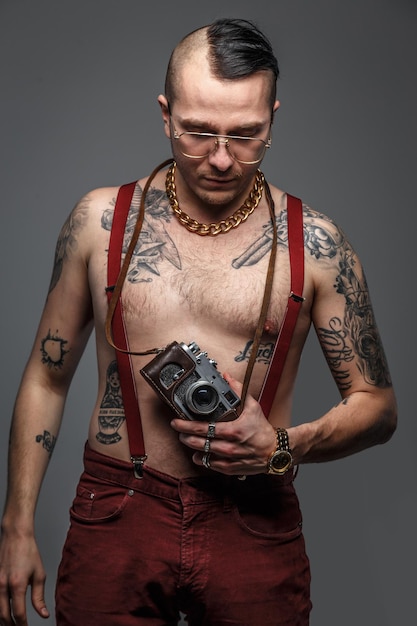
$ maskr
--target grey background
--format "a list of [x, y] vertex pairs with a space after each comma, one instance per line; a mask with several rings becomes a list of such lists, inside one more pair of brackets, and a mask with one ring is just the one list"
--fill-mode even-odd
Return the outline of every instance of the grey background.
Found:
[[[169, 145], [163, 134], [156, 97], [162, 91], [166, 63], [171, 49], [184, 34], [222, 15], [254, 19], [272, 40], [283, 74], [278, 88], [282, 106], [275, 123], [273, 148], [262, 166], [267, 178], [335, 219], [347, 233], [363, 261], [398, 396], [400, 411], [399, 429], [390, 443], [338, 462], [302, 467], [297, 482], [305, 518], [305, 534], [312, 565], [314, 607], [311, 626], [395, 626], [413, 621], [416, 574], [416, 423], [413, 405], [415, 333], [415, 214], [417, 74], [417, 8], [415, 0], [256, 0], [212, 0], [207, 3], [185, 1], [149, 3], [131, 0], [0, 1], [1, 155], [2, 222], [0, 247], [2, 274], [2, 417], [0, 443], [0, 497], [5, 493], [8, 427], [15, 395], [33, 339], [49, 282], [57, 234], [70, 209], [83, 194], [95, 187], [121, 184], [146, 174], [169, 154]], [[52, 610], [54, 577], [68, 523], [68, 509], [81, 467], [81, 456], [96, 385], [94, 346], [90, 344], [72, 385], [61, 434], [41, 494], [36, 522], [39, 542], [48, 574], [47, 601]], [[295, 422], [315, 419], [338, 399], [315, 338], [311, 335], [303, 358], [294, 413]], [[31, 613], [30, 625], [45, 623]]]

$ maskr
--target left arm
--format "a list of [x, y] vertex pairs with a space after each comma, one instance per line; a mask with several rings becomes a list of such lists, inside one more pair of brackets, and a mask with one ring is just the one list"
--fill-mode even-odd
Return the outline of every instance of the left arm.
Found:
[[312, 313], [312, 320], [323, 351], [342, 398], [340, 403], [317, 420], [292, 428], [288, 430], [295, 463], [328, 461], [346, 456], [387, 441], [395, 430], [397, 417], [396, 402], [384, 351], [375, 320], [367, 284], [361, 263], [347, 240], [331, 221], [327, 222], [328, 231], [334, 230], [340, 243], [333, 258], [325, 263], [318, 261], [314, 263], [315, 298]]

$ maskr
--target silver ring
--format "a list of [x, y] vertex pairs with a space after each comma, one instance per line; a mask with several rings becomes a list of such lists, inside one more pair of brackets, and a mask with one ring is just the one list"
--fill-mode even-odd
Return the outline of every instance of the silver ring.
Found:
[[215, 428], [216, 424], [214, 422], [210, 422], [208, 426], [207, 438], [209, 439], [215, 437]]
[[210, 452], [210, 439], [206, 439], [204, 447], [204, 452], [206, 453]]
[[205, 468], [210, 469], [210, 453], [208, 452], [204, 454], [202, 458], [202, 463]]

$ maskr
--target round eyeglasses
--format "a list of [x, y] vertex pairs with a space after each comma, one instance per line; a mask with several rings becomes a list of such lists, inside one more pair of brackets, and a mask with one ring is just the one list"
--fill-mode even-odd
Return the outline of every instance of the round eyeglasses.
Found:
[[194, 159], [201, 159], [206, 157], [215, 150], [222, 144], [226, 147], [233, 159], [240, 163], [249, 165], [259, 163], [263, 158], [267, 149], [271, 147], [271, 137], [266, 141], [260, 138], [249, 137], [230, 135], [222, 135], [204, 132], [196, 132], [186, 131], [178, 133], [174, 126], [173, 138], [178, 142], [179, 149], [184, 156]]

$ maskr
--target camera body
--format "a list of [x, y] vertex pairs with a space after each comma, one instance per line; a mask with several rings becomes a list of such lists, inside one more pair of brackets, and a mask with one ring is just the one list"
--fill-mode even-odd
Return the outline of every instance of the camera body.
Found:
[[189, 344], [173, 342], [168, 346], [143, 368], [139, 371], [145, 379], [154, 389], [164, 402], [168, 404], [181, 419], [207, 421], [229, 421], [237, 418], [236, 408], [240, 405], [240, 398], [236, 395], [227, 382], [219, 373], [216, 366], [216, 362], [208, 357], [206, 352], [201, 351], [198, 345], [194, 341]]

